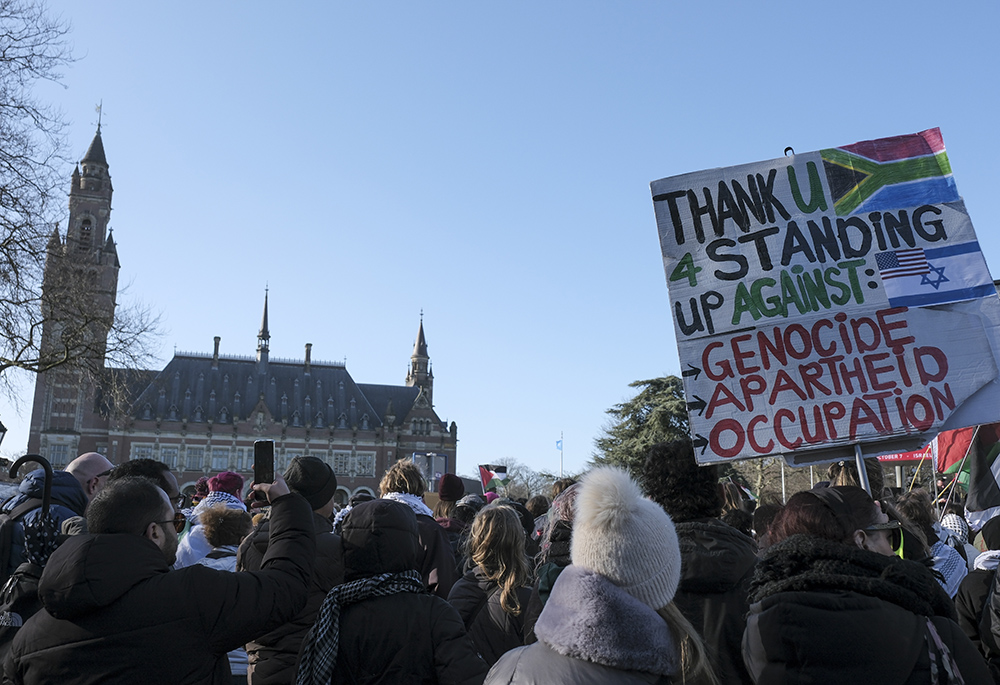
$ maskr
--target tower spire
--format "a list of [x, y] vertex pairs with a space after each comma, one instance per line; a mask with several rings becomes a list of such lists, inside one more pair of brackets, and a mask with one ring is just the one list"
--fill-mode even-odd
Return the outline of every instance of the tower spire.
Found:
[[426, 358], [428, 357], [427, 346], [424, 333], [423, 324], [423, 317], [421, 311], [421, 317], [413, 353], [410, 359], [414, 359], [418, 357]]
[[269, 342], [270, 336], [268, 326], [268, 289], [266, 286], [265, 291], [265, 299], [261, 324], [260, 330], [258, 336], [257, 358], [258, 362], [266, 365], [268, 359], [269, 347]]
[[421, 309], [420, 322], [406, 380], [406, 385], [411, 387], [416, 386], [422, 388], [430, 402], [432, 395], [433, 377], [430, 371], [428, 348], [425, 337], [423, 325], [423, 313]]

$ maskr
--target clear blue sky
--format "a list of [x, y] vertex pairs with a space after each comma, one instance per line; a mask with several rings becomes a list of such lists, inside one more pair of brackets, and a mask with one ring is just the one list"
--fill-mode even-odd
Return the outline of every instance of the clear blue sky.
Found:
[[[1000, 141], [996, 123], [999, 7], [993, 3], [803, 2], [286, 3], [102, 2], [59, 0], [49, 6], [70, 22], [77, 61], [44, 95], [66, 113], [74, 156], [82, 157], [96, 127], [95, 103], [104, 100], [103, 136], [115, 189], [112, 222], [128, 294], [160, 311], [166, 331], [158, 346], [163, 362], [176, 350], [211, 352], [213, 335], [221, 336], [223, 354], [253, 354], [265, 284], [270, 284], [271, 355], [299, 358], [310, 341], [315, 359], [342, 360], [359, 383], [402, 383], [422, 308], [435, 377], [435, 403], [440, 416], [459, 425], [459, 472], [507, 456], [537, 469], [558, 470], [556, 441], [563, 430], [567, 471], [583, 469], [611, 405], [628, 398], [633, 380], [680, 372], [648, 183], [663, 176], [778, 157], [787, 145], [800, 152], [941, 126], [958, 184], [996, 277], [1000, 252], [996, 195]], [[3, 453], [25, 448], [32, 380], [25, 381], [21, 416], [5, 403], [0, 414], [10, 430]]]

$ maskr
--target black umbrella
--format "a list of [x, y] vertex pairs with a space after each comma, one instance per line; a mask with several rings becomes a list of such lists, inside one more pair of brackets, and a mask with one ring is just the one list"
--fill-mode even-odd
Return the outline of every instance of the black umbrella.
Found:
[[50, 512], [51, 492], [53, 476], [53, 471], [50, 463], [43, 456], [32, 454], [21, 456], [12, 464], [9, 474], [12, 479], [16, 479], [18, 470], [23, 463], [34, 462], [42, 466], [45, 473], [41, 511], [38, 515], [22, 522], [23, 526], [25, 542], [25, 560], [43, 567], [51, 554], [58, 546], [59, 527]]

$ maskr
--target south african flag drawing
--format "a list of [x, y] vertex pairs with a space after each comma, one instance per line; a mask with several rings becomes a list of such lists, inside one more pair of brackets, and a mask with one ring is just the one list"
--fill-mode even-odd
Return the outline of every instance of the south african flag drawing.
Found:
[[940, 131], [934, 128], [919, 133], [861, 142], [847, 146], [822, 150], [821, 154], [836, 214], [840, 216], [885, 209], [893, 209], [951, 202], [960, 200]]

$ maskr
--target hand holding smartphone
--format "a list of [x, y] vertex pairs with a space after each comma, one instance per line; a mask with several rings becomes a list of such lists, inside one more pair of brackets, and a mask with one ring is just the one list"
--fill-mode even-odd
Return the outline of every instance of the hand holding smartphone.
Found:
[[[274, 440], [257, 440], [254, 444], [254, 482], [259, 484], [264, 483], [270, 484], [275, 480], [274, 466]], [[265, 502], [267, 498], [265, 494], [259, 491], [255, 491], [254, 498]]]

